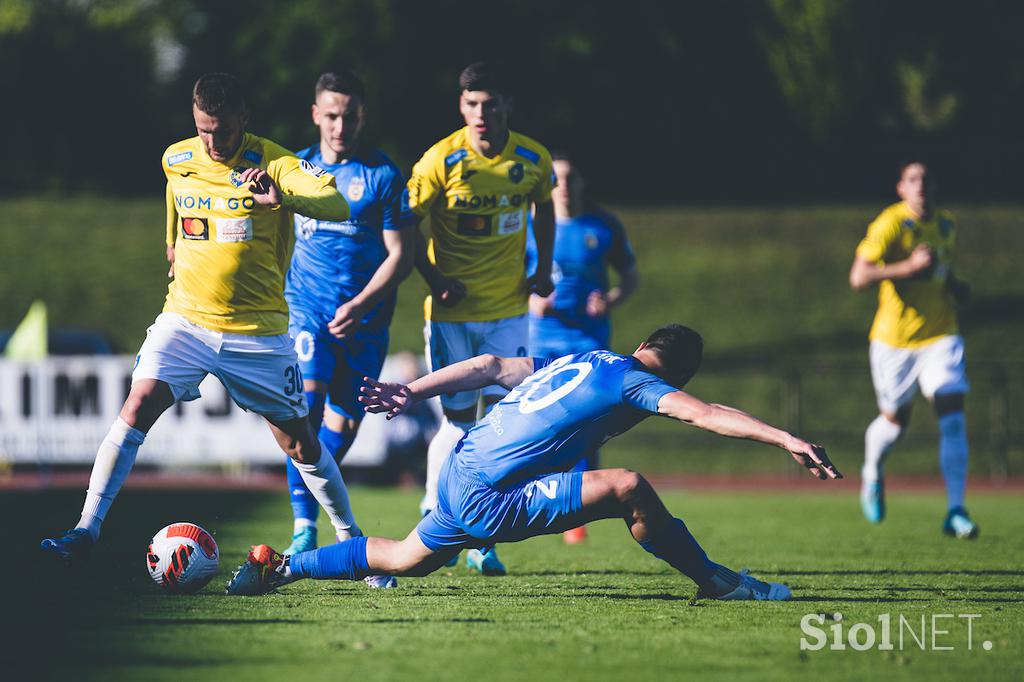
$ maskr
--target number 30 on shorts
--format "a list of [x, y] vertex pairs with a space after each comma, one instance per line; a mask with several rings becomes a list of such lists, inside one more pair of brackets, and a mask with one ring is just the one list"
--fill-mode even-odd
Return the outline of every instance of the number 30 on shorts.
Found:
[[297, 363], [296, 365], [285, 368], [285, 382], [284, 391], [287, 396], [291, 396], [303, 392], [303, 380], [300, 367]]

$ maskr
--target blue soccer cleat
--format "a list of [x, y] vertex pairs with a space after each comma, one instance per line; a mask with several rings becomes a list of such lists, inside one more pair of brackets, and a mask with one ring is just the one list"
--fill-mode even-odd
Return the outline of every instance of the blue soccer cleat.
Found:
[[43, 551], [48, 554], [69, 562], [82, 562], [87, 560], [95, 543], [87, 529], [83, 528], [76, 528], [66, 531], [61, 538], [46, 538], [41, 541], [40, 546]]
[[860, 498], [861, 509], [866, 519], [871, 523], [876, 524], [880, 523], [884, 520], [886, 512], [884, 493], [884, 486], [882, 480], [875, 481], [863, 481], [861, 489]]
[[729, 592], [719, 595], [713, 595], [699, 590], [696, 598], [706, 598], [720, 600], [786, 601], [792, 599], [792, 592], [785, 584], [761, 581], [750, 575], [746, 568], [739, 572], [740, 582], [736, 588]]
[[302, 528], [294, 533], [292, 537], [291, 543], [281, 554], [291, 556], [302, 552], [314, 550], [318, 547], [317, 542], [317, 527], [310, 525]]
[[245, 562], [234, 572], [226, 587], [226, 594], [234, 596], [253, 596], [266, 594], [295, 580], [278, 571], [287, 559], [265, 544], [252, 547]]
[[467, 551], [466, 560], [466, 564], [469, 569], [477, 571], [483, 575], [488, 576], [503, 576], [507, 574], [507, 570], [503, 563], [499, 560], [496, 551], [495, 547], [490, 547], [485, 551], [478, 549], [471, 549]]
[[979, 532], [979, 528], [970, 518], [965, 508], [958, 506], [949, 510], [943, 524], [943, 532], [948, 535], [953, 536], [959, 539], [974, 539], [978, 537]]
[[390, 589], [397, 588], [398, 582], [396, 578], [392, 576], [379, 575], [381, 576], [366, 576], [364, 579], [365, 584], [372, 589]]

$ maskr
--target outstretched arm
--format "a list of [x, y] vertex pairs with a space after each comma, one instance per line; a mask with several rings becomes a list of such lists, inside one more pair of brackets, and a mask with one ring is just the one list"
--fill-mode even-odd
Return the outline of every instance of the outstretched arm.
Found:
[[931, 267], [935, 258], [931, 248], [925, 244], [919, 244], [906, 259], [887, 264], [875, 263], [861, 256], [856, 256], [849, 274], [850, 287], [857, 292], [874, 284], [887, 279], [896, 280], [912, 278]]
[[365, 384], [360, 390], [361, 394], [359, 399], [370, 413], [386, 412], [389, 419], [405, 411], [415, 403], [446, 392], [458, 392], [476, 389], [495, 384], [511, 389], [534, 372], [533, 358], [501, 357], [485, 354], [440, 369], [416, 380], [407, 386], [399, 383], [384, 383], [376, 381], [369, 377], [364, 377]]
[[775, 428], [744, 412], [728, 406], [706, 403], [682, 391], [676, 391], [663, 395], [658, 404], [659, 413], [723, 436], [752, 440], [772, 445], [788, 451], [796, 461], [809, 470], [811, 474], [822, 480], [842, 478], [841, 474], [829, 460], [824, 448], [800, 439], [785, 431]]

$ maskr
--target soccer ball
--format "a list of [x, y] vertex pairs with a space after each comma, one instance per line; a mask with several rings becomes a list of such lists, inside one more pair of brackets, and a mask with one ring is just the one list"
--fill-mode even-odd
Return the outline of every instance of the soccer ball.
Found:
[[157, 532], [150, 542], [147, 554], [147, 568], [154, 581], [166, 591], [173, 593], [194, 593], [203, 588], [219, 570], [219, 549], [211, 534], [199, 526], [188, 522], [177, 522], [169, 525]]

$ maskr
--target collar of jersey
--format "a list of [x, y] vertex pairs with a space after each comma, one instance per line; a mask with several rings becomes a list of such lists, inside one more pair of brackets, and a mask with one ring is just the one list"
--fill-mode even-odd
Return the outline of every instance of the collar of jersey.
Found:
[[464, 126], [465, 149], [481, 162], [492, 166], [508, 159], [511, 155], [512, 149], [514, 149], [513, 142], [513, 131], [509, 128], [507, 142], [499, 154], [493, 157], [487, 157], [481, 154], [473, 147], [468, 126]]

